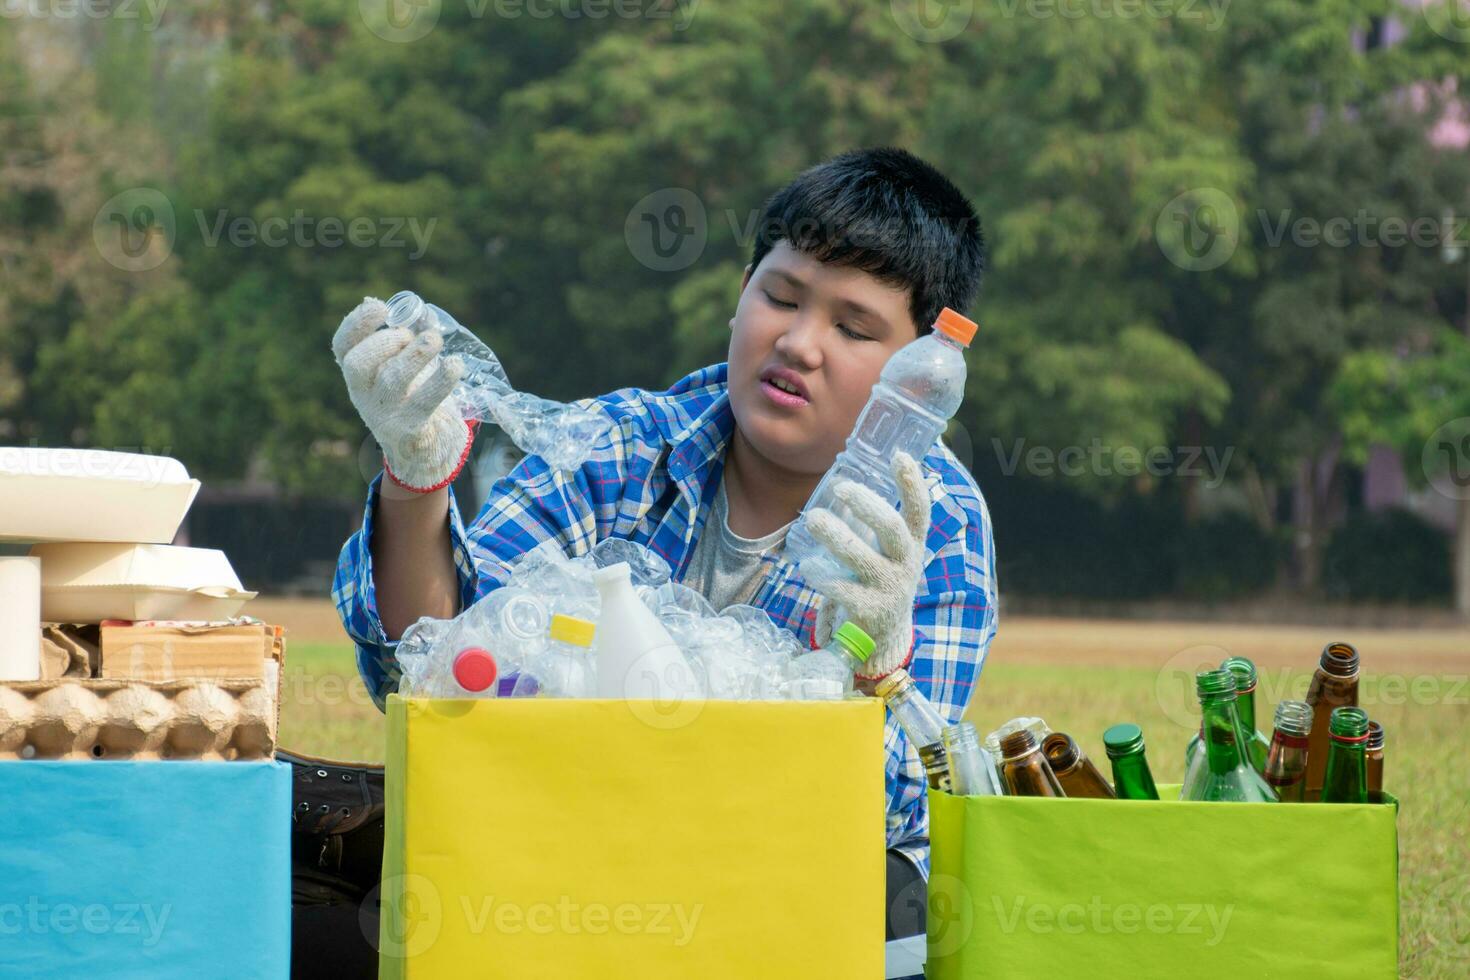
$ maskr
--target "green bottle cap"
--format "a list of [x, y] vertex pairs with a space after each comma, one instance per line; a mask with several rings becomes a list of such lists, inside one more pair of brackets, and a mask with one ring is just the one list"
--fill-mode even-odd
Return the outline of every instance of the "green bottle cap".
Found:
[[844, 622], [833, 632], [833, 639], [840, 643], [845, 649], [861, 662], [866, 662], [875, 649], [875, 644], [871, 637], [854, 623]]
[[1111, 757], [1115, 757], [1135, 753], [1143, 750], [1143, 733], [1138, 725], [1130, 723], [1120, 723], [1108, 728], [1103, 735], [1106, 752]]

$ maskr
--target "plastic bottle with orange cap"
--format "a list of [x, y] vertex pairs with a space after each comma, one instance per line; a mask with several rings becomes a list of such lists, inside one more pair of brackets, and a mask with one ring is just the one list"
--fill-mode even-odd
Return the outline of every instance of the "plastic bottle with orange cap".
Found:
[[966, 376], [964, 353], [977, 331], [976, 323], [947, 307], [938, 315], [933, 331], [900, 349], [888, 360], [844, 448], [818, 486], [786, 537], [786, 557], [793, 562], [812, 561], [826, 565], [837, 574], [852, 577], [807, 530], [806, 515], [815, 508], [826, 508], [845, 521], [862, 538], [878, 548], [869, 526], [853, 517], [835, 495], [836, 486], [845, 479], [867, 486], [898, 507], [900, 495], [891, 473], [893, 456], [900, 450], [920, 462], [944, 430], [964, 399]]

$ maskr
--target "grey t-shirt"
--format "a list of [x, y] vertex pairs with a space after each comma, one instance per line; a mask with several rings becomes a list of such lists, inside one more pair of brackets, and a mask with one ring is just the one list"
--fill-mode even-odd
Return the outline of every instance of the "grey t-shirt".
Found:
[[717, 611], [730, 605], [748, 603], [760, 588], [762, 573], [761, 557], [781, 548], [792, 522], [760, 538], [750, 539], [739, 536], [730, 530], [728, 520], [728, 504], [723, 473], [713, 508], [700, 535], [684, 579], [684, 583], [704, 595]]

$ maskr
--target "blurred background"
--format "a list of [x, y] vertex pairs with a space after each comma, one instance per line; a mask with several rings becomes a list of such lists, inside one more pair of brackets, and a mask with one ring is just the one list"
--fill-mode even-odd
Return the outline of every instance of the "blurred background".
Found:
[[[1197, 714], [1188, 692], [1194, 664], [1235, 652], [1257, 660], [1262, 729], [1276, 700], [1301, 695], [1324, 642], [1349, 639], [1364, 653], [1363, 704], [1388, 728], [1388, 789], [1399, 794], [1404, 975], [1452, 977], [1470, 971], [1470, 775], [1463, 764], [1470, 686], [1470, 100], [1470, 3], [1465, 0], [739, 0], [0, 0], [0, 445], [97, 447], [176, 456], [205, 484], [178, 542], [224, 549], [257, 600], [248, 611], [290, 628], [282, 744], [331, 756], [381, 760], [384, 734], [328, 597], [337, 550], [356, 527], [378, 459], [329, 351], [336, 324], [365, 296], [412, 289], [452, 312], [496, 350], [516, 386], [560, 400], [667, 383], [724, 357], [729, 319], [764, 199], [802, 169], [853, 146], [902, 145], [940, 167], [974, 200], [991, 246], [966, 401], [946, 438], [983, 487], [994, 518], [1003, 615], [970, 716], [986, 732], [1014, 714], [1041, 714], [1100, 756], [1100, 731], [1119, 719], [1143, 723], [1160, 781], [1178, 781]], [[467, 520], [518, 450], [487, 428], [457, 489]]]
[[[1412, 618], [1470, 612], [1470, 153], [1470, 117], [1457, 91], [1470, 65], [1470, 12], [1451, 4], [1197, 0], [895, 0], [891, 3], [680, 0], [299, 0], [238, 4], [200, 0], [4, 0], [0, 33], [0, 444], [130, 448], [179, 457], [206, 485], [185, 529], [189, 543], [226, 548], [249, 586], [276, 593], [324, 594], [337, 548], [355, 526], [376, 458], [328, 349], [336, 322], [363, 297], [411, 288], [454, 313], [499, 352], [515, 385], [562, 400], [630, 386], [659, 387], [724, 356], [728, 320], [764, 198], [803, 168], [850, 147], [897, 143], [938, 165], [975, 200], [991, 245], [967, 400], [949, 440], [976, 475], [993, 509], [1003, 595], [1018, 607], [1086, 611], [1244, 603], [1268, 618], [1384, 614], [1407, 607]], [[476, 503], [516, 451], [487, 434], [461, 493]]]

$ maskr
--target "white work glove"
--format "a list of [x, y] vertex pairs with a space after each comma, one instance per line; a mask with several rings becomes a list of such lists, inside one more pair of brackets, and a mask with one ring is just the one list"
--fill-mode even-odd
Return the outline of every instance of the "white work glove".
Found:
[[369, 296], [343, 320], [332, 340], [333, 353], [346, 379], [350, 400], [383, 450], [386, 473], [400, 487], [424, 494], [448, 485], [462, 469], [472, 444], [473, 426], [463, 419], [450, 394], [464, 372], [459, 357], [439, 357], [444, 341], [437, 331], [427, 330], [417, 336], [407, 328], [379, 329], [386, 321], [388, 310], [383, 301]]
[[873, 639], [876, 647], [858, 676], [868, 679], [881, 677], [907, 664], [912, 645], [913, 609], [923, 568], [925, 540], [930, 524], [930, 499], [921, 468], [909, 455], [899, 452], [894, 460], [893, 471], [903, 505], [901, 513], [869, 488], [848, 480], [838, 484], [834, 493], [856, 518], [871, 527], [878, 539], [880, 551], [875, 551], [835, 514], [821, 507], [806, 515], [810, 532], [839, 562], [857, 576], [856, 582], [840, 577], [818, 563], [802, 563], [800, 569], [808, 584], [822, 595], [814, 636], [820, 646], [829, 644], [832, 631], [844, 620], [854, 622]]

